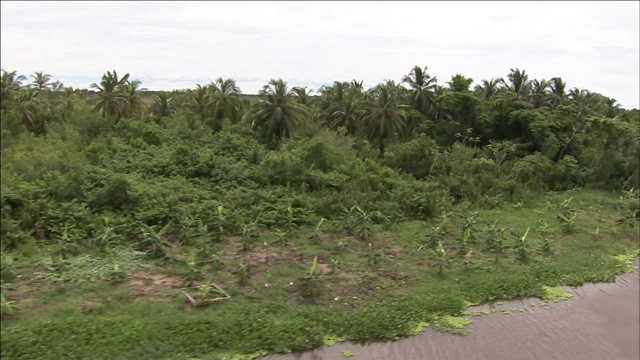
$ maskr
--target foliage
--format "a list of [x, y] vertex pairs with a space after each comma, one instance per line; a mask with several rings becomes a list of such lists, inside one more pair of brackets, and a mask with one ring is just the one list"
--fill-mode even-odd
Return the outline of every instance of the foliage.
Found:
[[39, 262], [47, 271], [38, 273], [38, 276], [48, 280], [63, 282], [79, 283], [106, 280], [106, 281], [119, 280], [137, 270], [150, 268], [154, 265], [147, 259], [147, 253], [136, 251], [122, 247], [115, 247], [110, 255], [93, 255], [87, 254], [67, 259], [44, 258]]
[[[460, 314], [466, 301], [544, 295], [542, 286], [611, 280], [624, 267], [610, 258], [637, 244], [626, 240], [638, 220], [640, 112], [617, 107], [614, 100], [581, 88], [569, 89], [562, 78], [531, 79], [523, 69], [513, 69], [504, 77], [483, 81], [472, 92], [469, 78], [459, 73], [441, 87], [424, 66], [416, 66], [402, 80], [402, 86], [391, 80], [365, 90], [361, 81], [337, 82], [316, 91], [290, 87], [282, 80], [271, 80], [257, 96], [243, 94], [231, 79], [219, 79], [191, 90], [149, 91], [133, 78], [108, 71], [89, 91], [64, 87], [42, 70], [28, 78], [2, 69], [1, 96], [0, 234], [3, 285], [33, 270], [21, 263], [35, 263], [46, 268], [37, 275], [47, 280], [93, 283], [125, 280], [132, 272], [157, 265], [184, 276], [186, 281], [199, 281], [215, 272], [246, 285], [291, 276], [300, 258], [317, 255], [309, 270], [296, 281], [297, 292], [283, 286], [234, 288], [240, 301], [221, 305], [221, 310], [187, 314], [155, 304], [162, 316], [142, 317], [145, 310], [127, 302], [124, 311], [108, 308], [109, 316], [80, 317], [70, 313], [61, 319], [42, 319], [21, 310], [31, 305], [21, 300], [16, 322], [3, 329], [1, 357], [37, 359], [45, 354], [51, 358], [208, 358], [301, 350], [317, 347], [327, 338], [348, 340], [392, 339], [409, 334], [439, 316]], [[348, 299], [348, 306], [290, 306], [288, 295], [299, 295], [325, 305], [336, 288], [357, 292], [360, 287], [342, 272], [357, 272], [363, 266], [369, 270], [367, 299]], [[529, 213], [547, 190], [568, 192], [550, 197], [574, 199], [552, 203], [536, 218]], [[587, 204], [608, 209], [596, 223]], [[612, 211], [623, 231], [607, 226]], [[618, 202], [595, 189], [621, 194]], [[8, 294], [3, 301], [3, 312], [14, 304]], [[330, 276], [319, 275], [326, 262], [332, 269]], [[186, 262], [174, 261], [193, 250]], [[598, 242], [579, 241], [592, 235]]]

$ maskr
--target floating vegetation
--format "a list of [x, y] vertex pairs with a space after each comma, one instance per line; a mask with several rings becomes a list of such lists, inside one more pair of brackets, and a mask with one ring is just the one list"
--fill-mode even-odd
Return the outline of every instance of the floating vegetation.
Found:
[[572, 298], [574, 295], [566, 291], [562, 286], [550, 287], [546, 286], [542, 286], [543, 292], [543, 299], [547, 300], [551, 300], [555, 302]]
[[459, 335], [467, 335], [469, 332], [465, 327], [471, 324], [472, 320], [460, 317], [445, 315], [435, 319], [432, 325], [435, 329], [448, 333], [451, 333]]
[[345, 337], [341, 337], [334, 335], [325, 335], [323, 338], [323, 344], [327, 346], [332, 346], [338, 343], [346, 341], [346, 339]]

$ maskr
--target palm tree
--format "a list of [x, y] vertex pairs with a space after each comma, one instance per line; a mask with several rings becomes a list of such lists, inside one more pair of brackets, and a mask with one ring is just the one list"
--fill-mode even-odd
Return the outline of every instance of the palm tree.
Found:
[[1, 109], [5, 111], [7, 110], [8, 103], [13, 99], [15, 95], [22, 87], [22, 82], [26, 80], [26, 77], [22, 75], [17, 75], [16, 71], [8, 72], [3, 69], [0, 69], [0, 95]]
[[536, 109], [541, 107], [548, 103], [546, 100], [549, 94], [549, 83], [545, 79], [539, 80], [536, 79], [531, 82], [531, 100], [533, 105]]
[[549, 85], [552, 97], [552, 105], [554, 108], [560, 105], [563, 105], [565, 101], [567, 96], [566, 91], [566, 83], [559, 77], [555, 77], [550, 80]]
[[64, 88], [63, 92], [64, 96], [59, 102], [61, 109], [61, 114], [64, 121], [67, 121], [70, 117], [73, 111], [75, 102], [74, 99], [75, 91], [71, 88]]
[[209, 115], [213, 102], [210, 89], [208, 86], [204, 86], [197, 84], [195, 90], [191, 91], [191, 107], [193, 112], [200, 117], [200, 119], [203, 124], [206, 123], [207, 116]]
[[323, 111], [325, 111], [326, 115], [330, 118], [331, 114], [335, 111], [347, 96], [350, 85], [349, 83], [345, 82], [334, 81], [333, 85], [327, 86], [322, 86], [319, 91], [321, 95], [320, 102], [320, 106]]
[[299, 126], [304, 116], [308, 116], [306, 110], [292, 99], [293, 95], [293, 91], [288, 90], [287, 83], [280, 79], [271, 79], [269, 83], [259, 92], [260, 99], [255, 103], [256, 109], [252, 116], [252, 129], [260, 128], [265, 135], [272, 136], [278, 139], [292, 137], [296, 128]]
[[160, 117], [168, 117], [173, 113], [173, 109], [171, 107], [171, 99], [167, 93], [161, 92], [154, 96], [154, 102], [151, 108], [152, 113]]
[[405, 126], [403, 112], [404, 105], [398, 105], [397, 98], [398, 93], [396, 85], [391, 82], [387, 82], [387, 84], [378, 86], [371, 91], [372, 101], [368, 106], [369, 110], [364, 119], [366, 130], [366, 136], [369, 140], [377, 145], [380, 152], [380, 157], [384, 157], [385, 146], [385, 142], [403, 132]]
[[457, 74], [451, 77], [451, 81], [447, 82], [449, 89], [453, 92], [467, 92], [470, 90], [470, 86], [473, 82], [473, 78], [468, 78], [461, 74]]
[[240, 89], [236, 85], [235, 81], [231, 79], [224, 79], [220, 77], [215, 82], [211, 84], [212, 90], [212, 103], [215, 113], [216, 124], [214, 126], [214, 131], [219, 131], [222, 127], [222, 122], [231, 110], [232, 105], [237, 102], [241, 93]]
[[141, 82], [137, 80], [128, 81], [124, 84], [123, 88], [123, 92], [125, 97], [126, 102], [126, 106], [124, 111], [124, 115], [128, 117], [132, 117], [138, 115], [142, 115], [147, 107], [146, 103], [143, 100], [141, 93], [148, 90], [145, 88], [141, 88]]
[[511, 69], [511, 70], [507, 77], [509, 81], [507, 82], [503, 80], [503, 83], [515, 99], [527, 96], [529, 93], [529, 87], [528, 76], [524, 70], [515, 69]]
[[99, 94], [99, 101], [93, 109], [94, 112], [101, 111], [103, 117], [108, 118], [116, 117], [115, 118], [116, 123], [123, 114], [127, 104], [125, 95], [123, 91], [124, 87], [128, 80], [130, 75], [128, 73], [120, 79], [115, 70], [112, 72], [108, 72], [102, 76], [102, 79], [99, 85], [95, 83], [91, 84], [89, 88], [98, 90]]
[[30, 76], [34, 79], [31, 84], [35, 89], [40, 90], [45, 90], [49, 89], [51, 85], [50, 80], [51, 82], [51, 75], [43, 72], [35, 72], [35, 74]]
[[481, 93], [484, 100], [489, 100], [495, 97], [498, 93], [500, 89], [500, 84], [504, 82], [502, 78], [497, 78], [499, 79], [483, 80], [480, 85], [476, 85], [475, 91]]
[[606, 107], [606, 117], [610, 118], [614, 118], [616, 116], [620, 113], [621, 108], [620, 104], [618, 104], [616, 99], [612, 98], [604, 98], [604, 103]]
[[294, 95], [298, 102], [302, 105], [308, 106], [310, 102], [310, 94], [313, 90], [307, 90], [307, 87], [293, 87], [292, 90]]
[[577, 110], [578, 120], [583, 121], [589, 113], [589, 108], [595, 95], [589, 91], [585, 89], [574, 88], [569, 91], [568, 97]]
[[427, 67], [421, 68], [416, 65], [410, 72], [409, 74], [404, 76], [401, 83], [406, 83], [409, 87], [411, 92], [409, 98], [409, 102], [412, 107], [423, 114], [427, 116], [428, 109], [435, 104], [435, 92], [437, 85], [437, 78], [427, 74]]
[[61, 91], [65, 89], [64, 84], [57, 80], [50, 84], [50, 89], [54, 91]]
[[17, 109], [21, 116], [26, 128], [30, 131], [39, 134], [44, 134], [45, 130], [45, 124], [39, 116], [38, 92], [34, 89], [29, 88], [21, 91], [16, 98], [16, 103]]
[[446, 100], [444, 102], [447, 89], [441, 86], [436, 86], [434, 90], [433, 120], [451, 120], [452, 115], [451, 110], [447, 105]]
[[364, 111], [361, 107], [359, 102], [349, 100], [344, 103], [342, 107], [331, 114], [331, 122], [330, 124], [332, 128], [344, 127], [346, 130], [346, 135], [355, 136], [360, 126]]

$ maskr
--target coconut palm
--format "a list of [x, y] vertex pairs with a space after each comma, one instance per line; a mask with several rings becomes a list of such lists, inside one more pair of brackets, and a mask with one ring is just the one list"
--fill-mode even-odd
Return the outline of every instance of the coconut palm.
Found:
[[64, 84], [57, 80], [50, 84], [50, 89], [54, 91], [61, 91], [65, 89], [65, 88]]
[[497, 78], [499, 79], [482, 80], [482, 82], [480, 85], [476, 85], [475, 90], [481, 94], [484, 100], [490, 100], [496, 96], [499, 92], [500, 88], [500, 84], [504, 82], [502, 78]]
[[22, 87], [22, 82], [26, 80], [26, 77], [22, 75], [17, 75], [16, 71], [8, 72], [3, 69], [0, 69], [0, 95], [1, 109], [6, 111], [9, 103], [14, 98], [16, 94]]
[[35, 89], [27, 88], [29, 89], [24, 89], [16, 96], [16, 107], [22, 118], [23, 122], [28, 130], [38, 134], [45, 134], [45, 124], [39, 113], [39, 105], [41, 105], [38, 101], [38, 93]]
[[530, 90], [528, 78], [528, 74], [526, 74], [525, 70], [511, 69], [507, 77], [508, 82], [503, 80], [503, 83], [514, 98], [519, 98], [526, 97], [529, 93]]
[[433, 120], [451, 120], [452, 117], [451, 110], [447, 105], [447, 101], [444, 101], [447, 90], [447, 88], [440, 86], [435, 86], [434, 91]]
[[427, 74], [427, 67], [422, 68], [416, 65], [410, 72], [409, 74], [403, 77], [402, 82], [408, 85], [411, 92], [409, 98], [409, 102], [412, 107], [421, 113], [426, 115], [430, 107], [432, 107], [435, 103], [435, 92], [437, 84], [437, 78]]
[[405, 127], [403, 109], [405, 106], [398, 104], [397, 97], [399, 92], [396, 86], [391, 82], [387, 82], [387, 84], [378, 86], [371, 91], [372, 102], [368, 106], [368, 112], [364, 118], [366, 136], [369, 140], [377, 145], [380, 152], [380, 157], [384, 157], [385, 146], [385, 142], [403, 132]]
[[70, 118], [75, 106], [75, 91], [71, 88], [65, 88], [61, 90], [61, 96], [55, 103], [60, 112], [61, 118], [62, 116], [63, 121], [67, 121]]
[[342, 106], [343, 102], [348, 95], [350, 84], [346, 82], [335, 81], [332, 85], [328, 86], [322, 86], [319, 91], [320, 93], [320, 103], [319, 105], [324, 114], [326, 120], [327, 118], [330, 124], [331, 115], [336, 111]]
[[197, 83], [196, 89], [191, 91], [191, 108], [194, 113], [199, 116], [202, 123], [206, 123], [207, 118], [211, 111], [213, 105], [213, 101], [211, 91], [209, 86], [203, 86]]
[[332, 128], [344, 127], [346, 130], [346, 135], [355, 136], [359, 128], [364, 112], [361, 106], [361, 103], [351, 100], [345, 102], [342, 106], [331, 114], [331, 122], [330, 124]]
[[264, 135], [272, 136], [278, 139], [292, 137], [296, 129], [300, 124], [303, 118], [308, 115], [305, 108], [292, 99], [293, 95], [293, 91], [288, 90], [287, 83], [280, 79], [271, 79], [269, 83], [259, 92], [260, 99], [255, 104], [255, 110], [251, 116], [252, 122], [251, 126], [255, 129], [261, 129]]
[[154, 96], [154, 102], [151, 108], [151, 112], [157, 116], [162, 117], [166, 117], [170, 116], [174, 112], [171, 106], [171, 99], [167, 93], [161, 92]]
[[566, 83], [559, 77], [555, 77], [550, 80], [549, 85], [552, 98], [552, 105], [554, 108], [565, 103], [567, 97], [566, 90]]
[[50, 83], [51, 79], [51, 75], [43, 72], [36, 72], [34, 73], [35, 74], [30, 76], [34, 79], [33, 80], [31, 84], [32, 87], [38, 90], [46, 90], [50, 88], [52, 84]]
[[214, 126], [214, 130], [217, 131], [221, 129], [223, 119], [228, 116], [232, 107], [239, 99], [241, 92], [239, 88], [236, 85], [235, 81], [231, 79], [224, 79], [220, 77], [215, 82], [211, 84], [212, 94], [211, 99], [213, 108], [215, 115], [216, 124]]
[[128, 73], [120, 79], [115, 70], [112, 72], [108, 72], [102, 76], [100, 84], [93, 83], [89, 87], [98, 91], [99, 100], [93, 110], [95, 112], [100, 111], [106, 119], [115, 118], [116, 123], [119, 120], [127, 106], [126, 96], [124, 93], [124, 87], [128, 80], [130, 75]]
[[549, 103], [547, 101], [549, 94], [549, 83], [545, 79], [539, 80], [536, 79], [531, 82], [531, 92], [530, 96], [532, 104], [533, 104], [534, 108], [539, 108]]
[[307, 87], [293, 87], [292, 90], [295, 97], [298, 102], [302, 105], [308, 106], [310, 103], [310, 94], [313, 90], [307, 90]]
[[140, 116], [144, 113], [147, 108], [147, 104], [143, 101], [142, 92], [147, 91], [147, 88], [141, 88], [141, 81], [136, 80], [124, 82], [123, 90], [124, 96], [126, 103], [124, 111], [124, 115], [128, 117]]

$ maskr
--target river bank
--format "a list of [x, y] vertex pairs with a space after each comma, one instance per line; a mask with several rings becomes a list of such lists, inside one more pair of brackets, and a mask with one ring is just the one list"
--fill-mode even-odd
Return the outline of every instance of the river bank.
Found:
[[[534, 298], [530, 298], [468, 308], [467, 318], [473, 319], [468, 336], [457, 336], [430, 329], [419, 335], [394, 342], [364, 344], [343, 343], [300, 354], [268, 356], [264, 360], [325, 360], [342, 359], [350, 355], [355, 359], [383, 360], [405, 359], [440, 359], [457, 360], [482, 359], [507, 360], [564, 359], [599, 360], [604, 359], [631, 360], [640, 359], [640, 274], [637, 270], [619, 276], [614, 283], [588, 284], [568, 291], [574, 296], [569, 301], [545, 302]], [[492, 313], [478, 317], [488, 311]]]

